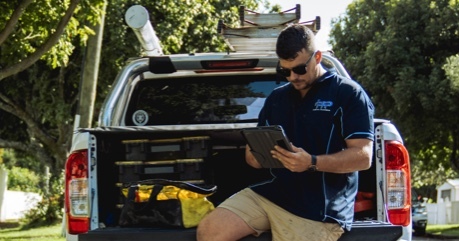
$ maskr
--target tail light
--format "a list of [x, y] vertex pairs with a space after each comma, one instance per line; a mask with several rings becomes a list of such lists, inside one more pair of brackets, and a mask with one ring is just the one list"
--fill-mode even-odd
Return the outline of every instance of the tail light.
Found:
[[258, 59], [248, 59], [246, 60], [225, 60], [201, 61], [201, 64], [204, 69], [202, 70], [197, 70], [194, 72], [199, 73], [203, 73], [224, 72], [230, 72], [253, 71], [261, 71], [264, 69], [260, 67], [256, 67], [258, 63]]
[[90, 215], [89, 200], [88, 175], [88, 160], [87, 158], [88, 154], [87, 150], [82, 150], [71, 153], [67, 160], [65, 168], [65, 186], [65, 198], [66, 212], [68, 223], [68, 232], [71, 234], [78, 234], [87, 232], [89, 228], [89, 213]]
[[389, 221], [393, 224], [407, 226], [411, 223], [411, 201], [410, 170], [409, 157], [408, 152], [402, 143], [395, 141], [386, 141], [385, 144], [386, 157], [385, 155], [387, 187], [387, 194], [386, 192], [388, 215]]

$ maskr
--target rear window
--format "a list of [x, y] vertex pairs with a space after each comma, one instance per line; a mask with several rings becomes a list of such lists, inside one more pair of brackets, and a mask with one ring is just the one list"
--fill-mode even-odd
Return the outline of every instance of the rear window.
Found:
[[234, 123], [240, 123], [255, 122], [267, 96], [271, 93], [273, 89], [288, 83], [286, 79], [273, 74], [269, 75], [223, 76], [204, 76], [185, 78], [177, 78], [146, 80], [139, 81], [135, 88], [127, 110], [125, 121], [125, 125], [166, 125], [189, 124]]

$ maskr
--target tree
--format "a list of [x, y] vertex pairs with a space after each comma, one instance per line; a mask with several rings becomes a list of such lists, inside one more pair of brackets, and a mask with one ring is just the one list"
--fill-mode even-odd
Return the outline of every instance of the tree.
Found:
[[[73, 128], [73, 117], [77, 108], [78, 93], [87, 39], [93, 32], [92, 26], [96, 25], [103, 8], [103, 0], [44, 0], [31, 5], [32, 0], [24, 0], [20, 3], [12, 2], [0, 2], [0, 23], [6, 23], [0, 26], [3, 30], [0, 34], [1, 45], [0, 62], [0, 148], [10, 148], [32, 156], [44, 166], [50, 166], [54, 176], [59, 176], [68, 152]], [[96, 113], [113, 80], [120, 68], [128, 58], [138, 56], [141, 50], [133, 32], [124, 23], [124, 13], [132, 4], [142, 4], [149, 10], [152, 22], [161, 41], [165, 53], [187, 53], [201, 51], [220, 51], [225, 49], [222, 41], [217, 34], [217, 21], [221, 19], [237, 21], [237, 9], [240, 4], [256, 10], [259, 0], [205, 1], [160, 0], [156, 1], [120, 0], [108, 1], [106, 14], [103, 45], [97, 90]]]
[[70, 65], [70, 59], [76, 47], [84, 44], [89, 34], [94, 32], [84, 24], [91, 24], [96, 17], [101, 14], [99, 10], [100, 0], [73, 0], [69, 1], [53, 0], [45, 0], [35, 4], [30, 4], [32, 0], [25, 0], [18, 3], [14, 1], [0, 3], [0, 22], [4, 23], [0, 36], [1, 51], [0, 56], [0, 98], [1, 130], [0, 147], [9, 148], [35, 156], [37, 160], [54, 169], [61, 167], [66, 156], [65, 144], [70, 141], [72, 126], [70, 113], [66, 114], [75, 101], [75, 93], [78, 87], [78, 79], [69, 77], [66, 67]]
[[[445, 70], [446, 78], [450, 83], [451, 91], [457, 93], [459, 92], [459, 55], [457, 54], [447, 58], [446, 62], [443, 68]], [[452, 133], [452, 151], [450, 159], [452, 163], [456, 168], [456, 170], [459, 170], [459, 133], [456, 128], [456, 131]], [[459, 99], [455, 99], [455, 103], [458, 103]], [[457, 114], [459, 111], [456, 111]], [[457, 120], [457, 115], [456, 118]]]
[[[447, 77], [443, 68], [448, 57], [459, 52], [459, 36], [457, 32], [459, 25], [459, 2], [446, 0], [433, 1], [427, 0], [388, 0], [384, 1], [358, 0], [349, 5], [345, 15], [334, 21], [331, 33], [331, 43], [336, 55], [341, 58], [350, 72], [367, 90], [375, 103], [377, 116], [392, 120], [399, 128], [404, 136], [405, 143], [410, 152], [413, 172], [422, 176], [412, 175], [415, 186], [428, 185], [436, 185], [451, 177], [458, 176], [451, 169], [448, 159], [455, 160], [453, 167], [459, 167], [457, 160], [459, 133], [459, 127], [456, 122], [459, 116], [459, 92], [452, 79]], [[429, 172], [443, 167], [443, 176], [433, 178]]]

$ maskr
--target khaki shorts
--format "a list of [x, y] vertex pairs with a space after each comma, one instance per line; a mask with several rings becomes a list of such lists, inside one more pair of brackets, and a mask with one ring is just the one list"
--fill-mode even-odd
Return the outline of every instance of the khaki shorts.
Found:
[[232, 196], [219, 205], [220, 208], [224, 208], [230, 210], [240, 217], [256, 232], [255, 236], [259, 236], [263, 232], [271, 230], [274, 241], [295, 241], [299, 240], [312, 241], [336, 241], [344, 232], [338, 223], [329, 223], [314, 221], [299, 217], [290, 213], [271, 202], [262, 196], [257, 194], [248, 187]]

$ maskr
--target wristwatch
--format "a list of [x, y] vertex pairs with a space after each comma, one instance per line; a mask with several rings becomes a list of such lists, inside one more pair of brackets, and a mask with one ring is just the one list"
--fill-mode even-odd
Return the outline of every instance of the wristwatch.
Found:
[[308, 168], [309, 173], [310, 172], [314, 172], [317, 171], [317, 157], [315, 155], [311, 155], [311, 164]]

